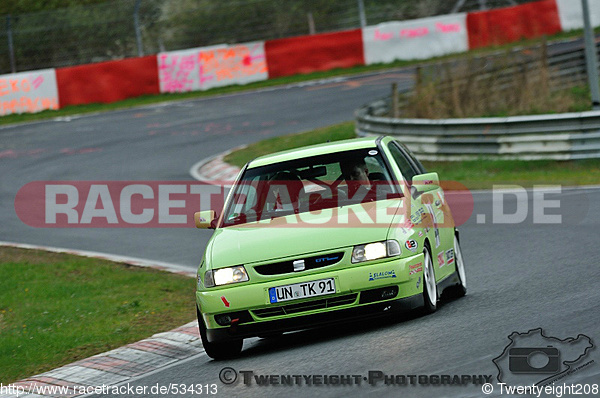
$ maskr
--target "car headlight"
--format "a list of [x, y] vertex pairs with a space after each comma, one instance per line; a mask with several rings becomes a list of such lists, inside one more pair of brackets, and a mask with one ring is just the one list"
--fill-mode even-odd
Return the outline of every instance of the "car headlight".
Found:
[[357, 263], [387, 257], [397, 256], [401, 254], [401, 249], [399, 243], [395, 240], [386, 240], [388, 241], [376, 242], [363, 245], [358, 245], [353, 248], [351, 263]]
[[248, 274], [243, 266], [237, 266], [233, 267], [230, 267], [207, 271], [204, 276], [204, 285], [207, 287], [211, 287], [224, 285], [234, 283], [240, 282], [244, 282], [249, 280]]

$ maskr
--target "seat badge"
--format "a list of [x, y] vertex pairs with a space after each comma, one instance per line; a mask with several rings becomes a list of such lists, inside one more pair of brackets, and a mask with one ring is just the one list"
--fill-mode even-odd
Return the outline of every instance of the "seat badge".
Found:
[[298, 260], [293, 261], [293, 264], [294, 272], [302, 271], [305, 270], [305, 261], [302, 259]]

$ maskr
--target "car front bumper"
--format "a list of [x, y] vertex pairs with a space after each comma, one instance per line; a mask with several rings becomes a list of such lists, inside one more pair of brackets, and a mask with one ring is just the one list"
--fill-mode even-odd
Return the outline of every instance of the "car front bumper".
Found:
[[[264, 282], [197, 291], [196, 298], [199, 313], [206, 328], [206, 334], [209, 341], [213, 342], [302, 329], [343, 321], [381, 315], [388, 312], [409, 310], [422, 306], [423, 275], [422, 271], [423, 253], [405, 258], [387, 258], [346, 268], [332, 269], [328, 271], [301, 275]], [[336, 286], [336, 293], [328, 296], [322, 296], [271, 304], [269, 300], [268, 290], [272, 287], [318, 280], [334, 277]], [[231, 315], [232, 322], [223, 324], [223, 315]]]

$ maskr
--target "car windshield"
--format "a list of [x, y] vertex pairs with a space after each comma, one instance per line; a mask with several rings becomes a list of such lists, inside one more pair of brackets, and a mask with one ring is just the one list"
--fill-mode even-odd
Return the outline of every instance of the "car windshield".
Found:
[[401, 191], [394, 185], [379, 149], [369, 148], [303, 158], [247, 169], [235, 187], [226, 205], [222, 226], [224, 227], [262, 220], [266, 220], [293, 214], [386, 199], [401, 196]]

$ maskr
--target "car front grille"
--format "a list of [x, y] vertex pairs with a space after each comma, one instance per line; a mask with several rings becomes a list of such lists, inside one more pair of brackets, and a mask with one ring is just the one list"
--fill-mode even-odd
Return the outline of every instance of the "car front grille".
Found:
[[356, 301], [358, 294], [349, 294], [347, 295], [315, 300], [294, 304], [272, 307], [256, 310], [252, 310], [252, 313], [258, 317], [265, 318], [283, 315], [287, 315], [307, 311], [318, 309], [322, 309], [335, 307], [350, 304]]
[[300, 260], [304, 260], [304, 266], [302, 270], [307, 270], [319, 268], [335, 264], [343, 260], [344, 252], [338, 252], [336, 253], [324, 254], [303, 258], [262, 265], [254, 266], [254, 270], [261, 275], [277, 275], [289, 273], [294, 273], [294, 262]]

